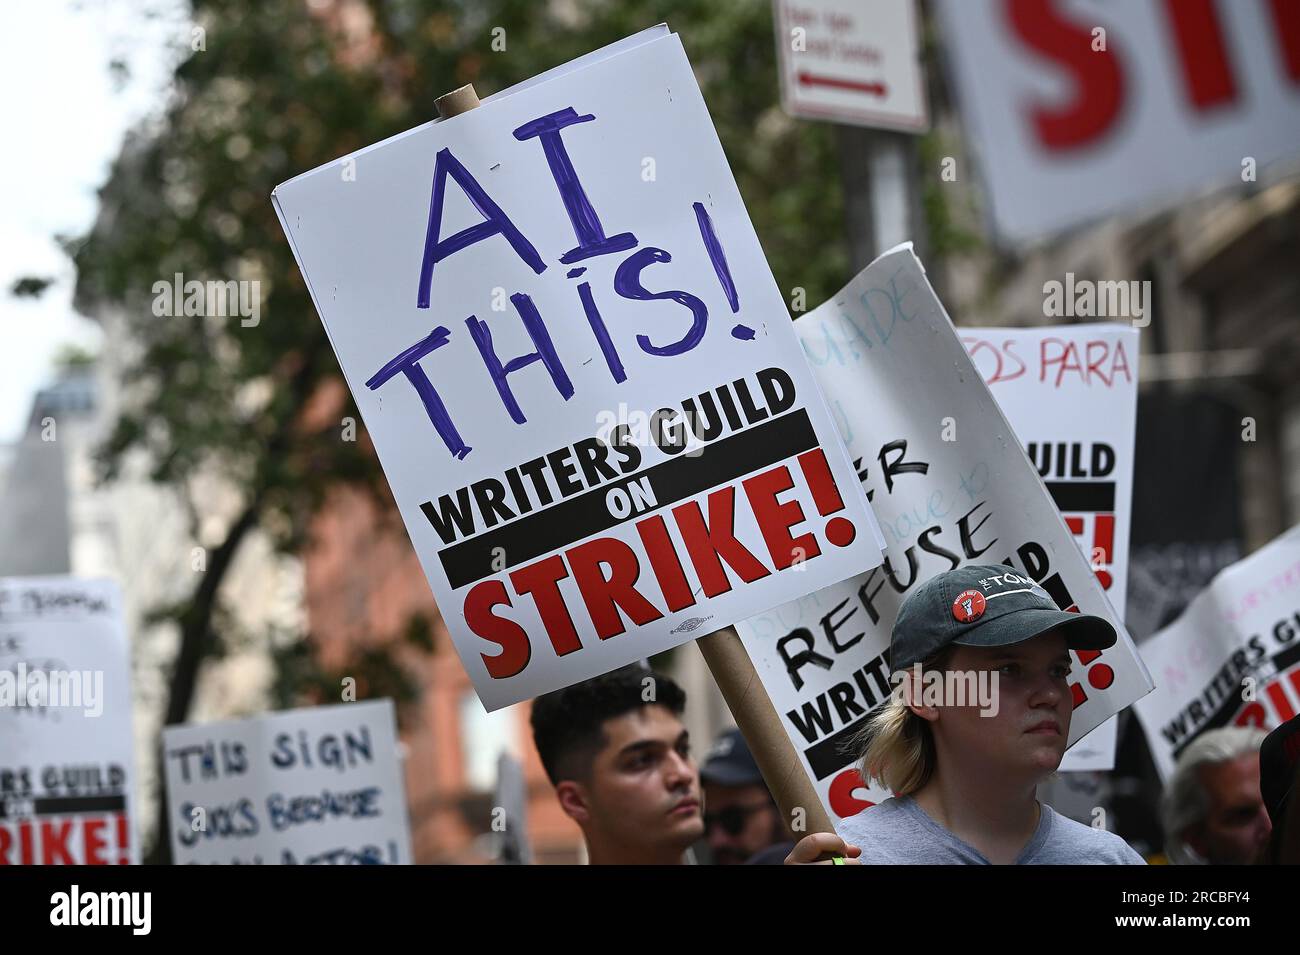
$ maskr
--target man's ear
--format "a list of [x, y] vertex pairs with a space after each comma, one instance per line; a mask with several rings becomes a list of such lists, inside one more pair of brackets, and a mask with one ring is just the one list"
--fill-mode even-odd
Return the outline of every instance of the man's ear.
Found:
[[562, 810], [571, 818], [581, 826], [591, 821], [591, 809], [588, 795], [584, 787], [578, 782], [571, 780], [562, 780], [556, 786], [556, 794]]

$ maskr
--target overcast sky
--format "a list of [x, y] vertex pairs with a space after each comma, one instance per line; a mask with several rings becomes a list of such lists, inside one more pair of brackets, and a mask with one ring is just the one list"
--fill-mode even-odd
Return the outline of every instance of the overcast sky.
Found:
[[[67, 342], [98, 350], [99, 326], [74, 314], [71, 303], [74, 273], [52, 236], [81, 234], [95, 220], [97, 189], [103, 184], [126, 130], [144, 116], [163, 109], [172, 65], [189, 42], [188, 5], [171, 0], [122, 3], [111, 0], [26, 0], [6, 7], [5, 28], [0, 33], [0, 124], [6, 144], [0, 157], [0, 444], [18, 439], [36, 390], [50, 381], [53, 355]], [[37, 300], [11, 298], [9, 288], [23, 275], [54, 276], [58, 283]], [[123, 59], [130, 67], [126, 83], [115, 83], [109, 71], [113, 59]]]

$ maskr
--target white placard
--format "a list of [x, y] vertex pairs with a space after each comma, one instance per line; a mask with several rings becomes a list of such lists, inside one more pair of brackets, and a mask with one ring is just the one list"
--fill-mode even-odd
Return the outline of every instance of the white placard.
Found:
[[275, 205], [376, 449], [451, 635], [482, 702], [490, 710], [609, 671], [878, 564], [879, 534], [805, 362], [678, 37], [653, 31], [643, 42], [584, 61], [448, 120], [420, 127], [277, 187]]
[[1224, 569], [1189, 605], [1176, 621], [1144, 642], [1141, 651], [1158, 688], [1135, 707], [1161, 778], [1169, 780], [1178, 755], [1204, 731], [1225, 726], [1253, 726], [1268, 730], [1300, 713], [1300, 528], [1299, 524], [1251, 556]]
[[1037, 580], [1061, 607], [1107, 617], [1122, 635], [1112, 649], [1077, 653], [1071, 688], [1076, 700], [1068, 739], [1071, 744], [1152, 688], [1144, 667], [1098, 581], [944, 311], [909, 245], [882, 255], [835, 296], [795, 324], [887, 539], [884, 566], [746, 621], [739, 630], [770, 697], [833, 819], [849, 817], [890, 794], [874, 785], [864, 786], [844, 746], [874, 708], [889, 697], [888, 645], [899, 605], [915, 584], [954, 567], [974, 563], [1005, 563]]
[[918, 133], [929, 128], [916, 13], [914, 0], [775, 0], [774, 14], [783, 106], [790, 115], [853, 125]]
[[176, 864], [411, 864], [410, 832], [391, 699], [287, 710], [250, 719], [164, 728], [163, 740], [168, 803], [167, 828]]
[[137, 835], [129, 650], [119, 589], [113, 581], [60, 577], [0, 578], [0, 864], [139, 864], [140, 856]]
[[[959, 333], [978, 368], [1103, 586], [1111, 605], [1122, 620], [1126, 606], [1137, 401], [1138, 330], [1116, 324], [1085, 324], [1028, 328], [960, 328]], [[1061, 765], [1061, 771], [1100, 771], [1113, 769], [1117, 723], [1112, 717], [1069, 749]]]
[[1011, 240], [1030, 239], [1117, 212], [1158, 207], [1201, 187], [1258, 181], [1268, 164], [1300, 156], [1300, 22], [1292, 4], [1279, 2], [1112, 2], [1105, 0], [1041, 3], [988, 0], [944, 0], [939, 5], [943, 42], [954, 68], [955, 92], [990, 194], [993, 217], [1000, 231]]

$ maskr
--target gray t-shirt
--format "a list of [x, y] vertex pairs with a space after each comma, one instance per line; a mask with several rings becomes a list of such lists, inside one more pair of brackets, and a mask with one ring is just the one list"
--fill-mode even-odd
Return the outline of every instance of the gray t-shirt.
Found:
[[[862, 848], [862, 864], [991, 864], [984, 855], [932, 819], [911, 796], [890, 799], [844, 820], [838, 825], [838, 833], [848, 843]], [[1085, 864], [1140, 865], [1146, 862], [1123, 839], [1107, 831], [1086, 826], [1058, 814], [1048, 805], [1041, 803], [1040, 824], [1014, 864]]]

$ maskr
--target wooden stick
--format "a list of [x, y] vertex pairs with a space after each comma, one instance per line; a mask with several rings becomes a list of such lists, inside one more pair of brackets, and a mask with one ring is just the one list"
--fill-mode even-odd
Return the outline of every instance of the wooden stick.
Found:
[[436, 98], [435, 105], [441, 119], [445, 120], [478, 107], [482, 104], [472, 84], [468, 84]]
[[794, 832], [798, 838], [813, 832], [835, 833], [834, 828], [765, 689], [735, 629], [727, 627], [698, 639], [697, 644], [787, 823], [794, 824], [802, 814], [803, 830]]

